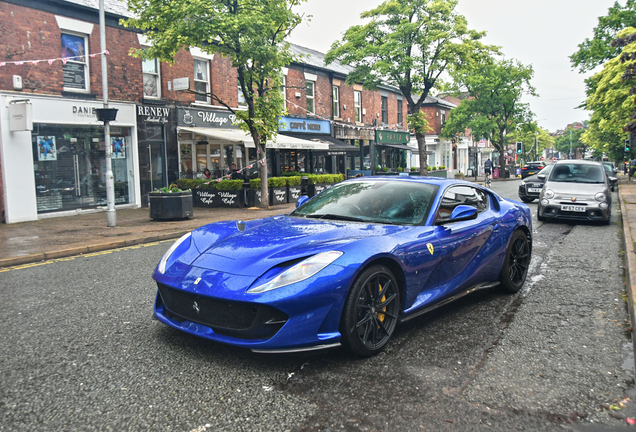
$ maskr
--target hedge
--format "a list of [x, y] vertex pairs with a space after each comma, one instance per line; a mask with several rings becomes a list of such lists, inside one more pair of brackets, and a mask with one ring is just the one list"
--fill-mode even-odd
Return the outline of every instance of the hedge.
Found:
[[220, 182], [213, 180], [187, 179], [179, 179], [174, 182], [181, 189], [191, 189], [216, 190], [223, 191], [238, 190], [242, 189], [243, 184], [243, 180], [223, 180]]

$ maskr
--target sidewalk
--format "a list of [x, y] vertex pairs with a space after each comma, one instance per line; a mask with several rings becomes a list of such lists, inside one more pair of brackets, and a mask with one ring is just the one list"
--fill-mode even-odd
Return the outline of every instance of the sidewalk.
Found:
[[167, 221], [156, 221], [149, 219], [149, 208], [116, 210], [116, 227], [107, 227], [107, 219], [106, 212], [80, 214], [73, 216], [57, 217], [12, 224], [0, 224], [0, 244], [4, 245], [0, 250], [0, 268], [100, 251], [177, 238], [190, 231], [203, 225], [219, 221], [238, 219], [246, 221], [276, 215], [290, 213], [295, 207], [295, 203], [273, 207], [270, 211], [256, 208], [228, 209], [195, 207], [193, 217], [185, 220]]

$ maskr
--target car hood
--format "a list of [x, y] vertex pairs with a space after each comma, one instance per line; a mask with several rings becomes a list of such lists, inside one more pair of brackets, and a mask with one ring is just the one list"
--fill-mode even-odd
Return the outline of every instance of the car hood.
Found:
[[544, 191], [548, 189], [552, 190], [557, 195], [570, 195], [574, 196], [593, 195], [599, 192], [605, 192], [607, 188], [606, 183], [579, 183], [557, 182], [550, 181], [546, 185]]
[[[371, 238], [383, 237], [413, 229], [413, 226], [400, 226], [332, 221], [279, 216], [260, 220], [245, 222], [244, 231], [238, 229], [236, 221], [212, 224], [193, 231], [193, 240], [201, 255], [192, 262], [192, 266], [231, 274], [258, 277], [274, 266], [287, 262], [306, 258], [321, 252], [333, 250], [351, 251], [352, 244]], [[367, 247], [361, 247], [359, 252], [374, 253]]]

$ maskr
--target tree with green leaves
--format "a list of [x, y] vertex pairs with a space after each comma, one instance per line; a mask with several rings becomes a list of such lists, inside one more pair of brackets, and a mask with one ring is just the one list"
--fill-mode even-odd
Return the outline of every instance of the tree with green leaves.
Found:
[[581, 129], [576, 129], [571, 127], [567, 127], [563, 134], [556, 137], [554, 144], [555, 150], [565, 155], [569, 158], [575, 158], [577, 151], [584, 157], [589, 146], [580, 139], [585, 132], [585, 128]]
[[[523, 131], [522, 126], [532, 124], [533, 115], [527, 103], [521, 103], [523, 95], [531, 95], [536, 96], [535, 90], [530, 82], [533, 76], [533, 70], [531, 66], [526, 66], [517, 61], [503, 59], [499, 60], [490, 57], [482, 59], [473, 69], [459, 71], [454, 74], [456, 85], [456, 92], [467, 92], [469, 97], [461, 102], [459, 106], [452, 110], [448, 119], [444, 126], [442, 136], [451, 137], [470, 129], [474, 136], [488, 138], [500, 154], [500, 164], [503, 165], [503, 154], [508, 143], [513, 142], [510, 134], [516, 130]], [[526, 131], [533, 131], [526, 127]]]
[[[592, 111], [589, 126], [581, 138], [582, 142], [601, 152], [611, 155], [617, 160], [622, 160], [621, 154], [634, 111], [634, 97], [630, 89], [634, 82], [633, 77], [629, 78], [630, 70], [634, 64], [634, 60], [628, 60], [636, 54], [636, 39], [623, 45], [622, 53], [605, 63], [603, 69], [589, 80], [591, 90], [585, 104], [586, 109]], [[629, 27], [616, 35], [620, 38], [628, 38], [636, 34], [636, 28]]]
[[366, 24], [349, 27], [341, 41], [334, 42], [325, 59], [328, 64], [336, 60], [346, 65], [351, 65], [354, 70], [347, 76], [347, 84], [362, 83], [366, 89], [375, 89], [381, 83], [394, 85], [399, 88], [407, 104], [409, 129], [415, 133], [419, 150], [420, 174], [427, 175], [427, 156], [425, 144], [425, 135], [429, 128], [421, 109], [431, 90], [444, 88], [443, 73], [470, 68], [476, 59], [497, 49], [482, 44], [480, 40], [486, 33], [468, 29], [466, 18], [456, 12], [457, 0], [386, 0], [379, 6], [360, 15], [370, 21]]
[[594, 37], [591, 39], [587, 39], [582, 43], [578, 45], [579, 50], [570, 56], [570, 60], [573, 68], [578, 68], [581, 73], [588, 72], [620, 54], [620, 48], [612, 44], [618, 33], [622, 30], [628, 27], [636, 27], [636, 0], [627, 0], [624, 6], [617, 1], [610, 7], [606, 16], [599, 17], [598, 25], [593, 29]]
[[132, 51], [133, 55], [145, 58], [155, 58], [172, 63], [177, 53], [184, 48], [197, 47], [209, 54], [216, 53], [229, 59], [237, 72], [239, 85], [247, 106], [247, 110], [238, 110], [230, 106], [230, 102], [212, 92], [207, 95], [236, 115], [240, 129], [250, 134], [258, 152], [261, 186], [261, 207], [268, 207], [266, 143], [275, 136], [278, 129], [278, 118], [284, 113], [284, 97], [281, 90], [282, 80], [282, 68], [292, 62], [294, 58], [285, 39], [301, 21], [301, 16], [293, 12], [292, 8], [305, 0], [209, 0], [203, 1], [181, 0], [128, 0], [128, 9], [136, 17], [121, 21], [124, 26], [140, 29], [151, 43], [151, 47]]

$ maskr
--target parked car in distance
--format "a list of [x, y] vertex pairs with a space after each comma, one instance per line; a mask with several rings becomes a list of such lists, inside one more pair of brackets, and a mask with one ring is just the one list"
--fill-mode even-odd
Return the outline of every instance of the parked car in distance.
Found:
[[342, 345], [357, 356], [368, 356], [378, 353], [387, 345], [397, 325], [477, 290], [497, 287], [507, 293], [515, 293], [523, 286], [531, 259], [532, 243], [532, 220], [530, 210], [525, 204], [504, 198], [485, 187], [461, 180], [430, 177], [359, 177], [344, 181], [311, 198], [301, 196], [291, 214], [250, 221], [224, 221], [200, 227], [175, 242], [163, 256], [153, 275], [158, 287], [154, 312], [159, 321], [186, 333], [263, 353], [283, 353], [332, 348]]
[[[548, 175], [554, 166], [554, 164], [549, 164], [536, 174], [527, 177], [520, 182], [518, 193], [521, 200], [526, 203], [532, 202], [533, 200], [538, 199], [545, 182], [545, 179]], [[543, 178], [539, 178], [540, 175]]]
[[534, 175], [541, 171], [544, 168], [545, 164], [543, 161], [537, 161], [533, 162], [527, 162], [521, 170], [521, 175], [522, 179], [523, 179], [529, 176]]
[[548, 176], [538, 175], [546, 180], [545, 184], [540, 194], [537, 215], [538, 221], [544, 221], [552, 219], [560, 219], [590, 221], [598, 221], [609, 225], [611, 216], [611, 204], [610, 179], [605, 173], [604, 168], [600, 162], [584, 160], [564, 160], [556, 163]]
[[610, 188], [612, 192], [615, 190], [615, 187], [617, 183], [617, 168], [615, 167], [613, 162], [603, 162], [603, 166], [605, 171], [608, 178], [612, 179], [614, 180], [610, 180]]

